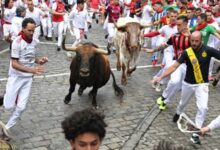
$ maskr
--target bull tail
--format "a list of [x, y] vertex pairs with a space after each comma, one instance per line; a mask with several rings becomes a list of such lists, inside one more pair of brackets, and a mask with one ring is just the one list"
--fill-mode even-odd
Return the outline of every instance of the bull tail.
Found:
[[112, 71], [109, 72], [111, 73], [113, 80], [113, 85], [112, 83], [115, 93], [115, 95], [121, 98], [124, 96], [124, 91], [118, 86], [116, 82], [115, 77]]

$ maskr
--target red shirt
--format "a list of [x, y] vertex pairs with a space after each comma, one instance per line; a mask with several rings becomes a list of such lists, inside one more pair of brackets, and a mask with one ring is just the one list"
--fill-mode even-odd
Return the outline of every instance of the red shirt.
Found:
[[99, 8], [98, 5], [99, 7], [100, 1], [98, 0], [90, 0], [89, 3], [90, 8], [97, 9]]
[[[64, 3], [58, 0], [56, 2], [57, 6], [55, 11], [61, 13], [65, 12], [64, 11], [65, 6]], [[64, 19], [63, 15], [53, 15], [52, 17], [52, 21], [55, 22], [60, 22], [64, 21]]]
[[118, 19], [122, 13], [123, 9], [122, 8], [119, 4], [115, 5], [117, 4], [109, 4], [108, 9], [107, 7], [107, 12], [109, 16], [109, 21], [108, 19], [109, 23], [114, 23], [114, 20], [116, 23]]

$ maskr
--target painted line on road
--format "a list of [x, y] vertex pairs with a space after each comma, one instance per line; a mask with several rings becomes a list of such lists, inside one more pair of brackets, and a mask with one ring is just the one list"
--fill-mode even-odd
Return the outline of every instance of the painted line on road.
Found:
[[6, 53], [5, 52], [9, 51], [9, 48], [7, 48], [2, 50], [1, 49], [0, 54]]
[[[33, 77], [37, 79], [48, 78], [57, 77], [70, 75], [70, 72], [65, 72], [67, 73], [61, 73], [55, 74], [43, 75], [35, 76]], [[150, 65], [146, 65], [144, 66], [137, 66], [137, 69], [147, 68], [151, 68], [154, 66]], [[1, 78], [0, 81], [7, 81], [8, 78]], [[118, 69], [114, 68], [110, 70], [115, 71]], [[162, 66], [159, 64], [154, 67], [157, 67]]]

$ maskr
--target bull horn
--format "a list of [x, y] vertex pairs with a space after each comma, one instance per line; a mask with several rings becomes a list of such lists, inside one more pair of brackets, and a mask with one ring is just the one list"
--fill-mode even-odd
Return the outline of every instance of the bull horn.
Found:
[[96, 48], [95, 50], [96, 52], [101, 54], [108, 55], [110, 54], [109, 51], [103, 50], [105, 49]]
[[68, 47], [65, 46], [66, 35], [64, 35], [63, 38], [62, 45], [62, 49], [66, 51], [77, 51], [77, 47], [76, 46]]

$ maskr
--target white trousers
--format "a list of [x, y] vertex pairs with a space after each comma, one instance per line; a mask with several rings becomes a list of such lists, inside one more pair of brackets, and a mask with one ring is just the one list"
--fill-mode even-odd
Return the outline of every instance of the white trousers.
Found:
[[10, 36], [8, 35], [11, 33], [12, 27], [11, 29], [11, 24], [3, 24], [3, 33], [4, 37]]
[[63, 21], [61, 22], [53, 22], [54, 36], [57, 37], [58, 37], [58, 41], [57, 46], [60, 47], [62, 42], [62, 36], [64, 28], [64, 22]]
[[4, 106], [6, 110], [14, 110], [7, 124], [6, 123], [6, 128], [8, 129], [14, 126], [24, 110], [25, 110], [26, 106], [27, 103], [30, 95], [33, 78], [31, 77], [24, 77], [10, 76], [8, 79], [8, 81], [6, 87], [6, 92], [4, 96]]
[[[173, 51], [173, 46], [171, 46], [167, 47], [164, 51], [163, 60], [162, 59], [162, 64], [164, 67], [154, 76], [157, 77], [158, 77], [162, 75], [173, 63], [173, 56], [174, 58]], [[165, 84], [167, 83], [169, 78], [167, 77], [165, 78], [159, 82], [161, 83], [159, 84]]]
[[193, 93], [195, 93], [197, 108], [198, 108], [195, 120], [196, 125], [200, 128], [201, 128], [205, 119], [206, 114], [208, 109], [208, 94], [209, 90], [208, 83], [196, 84], [189, 84], [185, 82], [183, 82], [181, 95], [181, 99], [177, 108], [177, 114], [181, 114], [182, 113], [189, 102], [190, 99]]
[[[210, 36], [208, 43], [208, 46], [212, 47], [218, 50], [220, 47], [220, 43], [219, 39], [212, 35], [211, 34], [211, 38]], [[212, 75], [214, 64], [216, 60], [216, 59], [212, 57], [210, 62], [209, 69], [209, 76], [213, 76]]]
[[41, 21], [43, 30], [44, 36], [51, 37], [52, 37], [52, 24], [51, 17], [49, 16], [45, 18], [42, 18]]
[[108, 23], [107, 27], [108, 35], [109, 33], [108, 39], [108, 43], [112, 43], [113, 41], [113, 37], [114, 37], [116, 33], [116, 29], [113, 23]]
[[[182, 64], [171, 74], [170, 79], [165, 90], [163, 91], [162, 95], [165, 99], [166, 97], [165, 102], [166, 104], [171, 102], [173, 97], [174, 96], [176, 92], [180, 90], [182, 86], [182, 81], [184, 80], [186, 72], [186, 64], [182, 63], [184, 64]], [[173, 63], [175, 62], [174, 60]]]
[[33, 37], [36, 39], [39, 39], [39, 37], [41, 33], [40, 25], [39, 27], [38, 25], [35, 29]]
[[[165, 38], [160, 35], [153, 37], [151, 41], [151, 47], [154, 48], [158, 47], [159, 46], [163, 43], [164, 43]], [[160, 52], [154, 52], [152, 56], [152, 60], [158, 60], [160, 56]]]
[[74, 27], [73, 30], [74, 30], [74, 34], [76, 39], [74, 43], [73, 42], [73, 46], [75, 46], [82, 41], [82, 40], [84, 36], [84, 30], [77, 28]]

